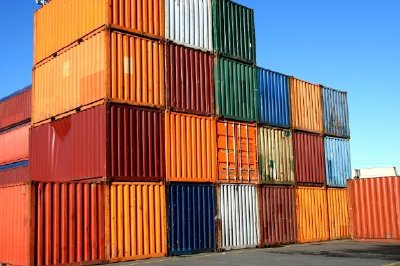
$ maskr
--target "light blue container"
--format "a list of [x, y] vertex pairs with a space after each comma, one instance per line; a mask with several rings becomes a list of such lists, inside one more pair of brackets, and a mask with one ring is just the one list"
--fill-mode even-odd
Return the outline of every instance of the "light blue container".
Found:
[[345, 139], [330, 137], [325, 137], [324, 141], [325, 151], [326, 176], [327, 180], [327, 186], [332, 187], [346, 187], [347, 183], [347, 180], [351, 178], [351, 170], [350, 149], [350, 145], [349, 140]]

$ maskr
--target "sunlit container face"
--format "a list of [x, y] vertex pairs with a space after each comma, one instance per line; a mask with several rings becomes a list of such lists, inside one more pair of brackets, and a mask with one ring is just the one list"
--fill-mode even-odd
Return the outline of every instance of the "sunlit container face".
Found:
[[25, 125], [10, 129], [11, 130], [5, 131], [0, 133], [0, 165], [9, 164], [20, 161], [27, 160], [29, 156], [29, 130], [30, 124], [25, 124]]
[[4, 129], [23, 123], [29, 122], [31, 115], [31, 88], [30, 86], [18, 92], [17, 93], [6, 98], [7, 99], [0, 100], [0, 129]]
[[255, 125], [228, 121], [219, 121], [217, 125], [218, 177], [219, 182], [226, 183], [259, 183], [257, 164], [257, 130]]
[[328, 186], [337, 187], [346, 187], [348, 178], [349, 180], [352, 176], [351, 168], [350, 147], [349, 140], [329, 137], [325, 137], [324, 141], [325, 151], [325, 161], [327, 184]]
[[336, 90], [325, 87], [322, 87], [323, 101], [324, 123], [324, 133], [328, 135], [336, 136], [346, 138], [350, 138], [349, 120], [348, 101], [346, 92]]
[[203, 49], [213, 51], [212, 30], [212, 25], [211, 0], [193, 0], [189, 1], [185, 0], [165, 0], [165, 38], [171, 40], [174, 42], [199, 49]]
[[16, 184], [26, 182], [30, 180], [29, 162], [27, 161], [23, 161], [19, 162], [7, 165], [4, 165], [0, 167], [0, 186], [3, 185]]
[[348, 196], [347, 189], [330, 188], [327, 190], [327, 194], [329, 217], [329, 224], [330, 240], [339, 239], [343, 239], [350, 238], [349, 227], [349, 223], [350, 223], [349, 219]]
[[65, 1], [59, 0], [52, 0], [43, 7], [36, 11], [34, 17], [34, 65], [46, 58], [103, 26], [111, 24], [116, 27], [126, 30], [133, 33], [145, 34], [153, 37], [160, 38], [164, 37], [164, 1], [160, 0], [147, 0], [143, 1], [125, 0], [86, 0], [82, 1], [74, 0]]
[[118, 102], [124, 102], [153, 107], [164, 107], [164, 47], [161, 42], [121, 33], [104, 30], [87, 37], [81, 42], [70, 47], [59, 55], [35, 67], [33, 71], [33, 109], [32, 120], [33, 124], [73, 111], [78, 108], [106, 99]]

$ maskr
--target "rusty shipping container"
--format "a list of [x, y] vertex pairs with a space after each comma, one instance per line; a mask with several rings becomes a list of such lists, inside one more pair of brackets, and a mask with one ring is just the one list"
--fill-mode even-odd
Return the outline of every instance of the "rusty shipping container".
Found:
[[67, 181], [99, 178], [123, 181], [159, 181], [165, 179], [165, 167], [164, 116], [163, 111], [117, 104], [108, 104], [91, 108], [73, 115], [31, 129], [31, 159], [30, 163], [31, 171], [31, 178], [36, 181]]
[[0, 165], [9, 164], [20, 161], [27, 160], [29, 157], [29, 130], [30, 124], [26, 124], [21, 126], [4, 131], [0, 133]]
[[113, 183], [107, 187], [106, 194], [106, 236], [107, 243], [106, 256], [109, 261], [116, 262], [114, 261], [132, 260], [165, 256], [167, 251], [166, 204], [165, 185], [158, 183]]
[[348, 196], [347, 189], [337, 188], [328, 188], [327, 192], [329, 223], [330, 240], [341, 239], [345, 239], [350, 238], [349, 227], [349, 223], [350, 223], [349, 219]]
[[295, 216], [296, 212], [295, 207], [295, 199], [294, 188], [291, 186], [261, 186], [261, 231], [262, 239], [261, 241], [263, 246], [275, 246], [293, 243], [296, 243], [296, 221]]
[[286, 130], [266, 127], [258, 127], [258, 150], [260, 183], [278, 183], [294, 184], [293, 154], [293, 149], [292, 134], [290, 130]]
[[291, 109], [292, 127], [295, 129], [311, 132], [318, 133], [323, 133], [323, 120], [322, 101], [322, 97], [321, 86], [310, 83], [291, 77], [290, 78], [291, 105]]
[[165, 52], [166, 56], [166, 83], [167, 105], [170, 109], [182, 112], [193, 113], [197, 114], [210, 115], [214, 113], [214, 58], [212, 54], [189, 48], [171, 43], [167, 43]]
[[257, 148], [257, 130], [255, 124], [250, 124], [227, 121], [217, 122], [217, 138], [218, 178], [219, 182], [226, 183], [258, 183]]
[[165, 140], [166, 146], [165, 151], [168, 156], [166, 156], [166, 175], [167, 181], [186, 182], [215, 182], [217, 178], [217, 170], [216, 166], [217, 160], [216, 118], [213, 118], [182, 114], [170, 112], [166, 112], [165, 117]]
[[122, 0], [88, 0], [80, 1], [74, 0], [65, 2], [61, 0], [52, 0], [34, 13], [34, 65], [49, 57], [74, 42], [79, 40], [88, 34], [106, 25], [126, 31], [151, 37], [158, 38], [163, 38], [165, 29], [164, 8], [164, 1], [158, 0], [146, 0], [142, 1]]
[[325, 185], [325, 171], [324, 148], [323, 138], [321, 135], [299, 132], [295, 132], [294, 135], [293, 145], [294, 151], [295, 179], [297, 184], [306, 184]]
[[352, 239], [359, 240], [396, 241], [400, 241], [400, 177], [387, 177], [383, 178], [372, 178], [352, 180], [348, 181], [349, 206], [350, 214], [350, 231]]
[[15, 184], [27, 182], [30, 180], [29, 161], [21, 161], [19, 162], [7, 165], [0, 166], [0, 186], [12, 184]]
[[296, 197], [296, 212], [297, 234], [297, 242], [300, 243], [324, 241], [329, 240], [329, 231], [327, 203], [327, 194], [325, 189], [321, 188], [299, 187], [295, 189]]
[[32, 123], [36, 124], [51, 118], [56, 118], [63, 114], [75, 111], [81, 107], [107, 99], [113, 101], [153, 107], [163, 107], [165, 102], [164, 95], [164, 46], [162, 42], [118, 32], [111, 32], [107, 30], [103, 30], [86, 37], [80, 42], [71, 46], [56, 57], [51, 59], [36, 66], [33, 71], [33, 91], [32, 102], [33, 106]]
[[18, 125], [30, 122], [31, 116], [31, 86], [29, 86], [12, 94], [0, 100], [0, 130], [2, 130]]

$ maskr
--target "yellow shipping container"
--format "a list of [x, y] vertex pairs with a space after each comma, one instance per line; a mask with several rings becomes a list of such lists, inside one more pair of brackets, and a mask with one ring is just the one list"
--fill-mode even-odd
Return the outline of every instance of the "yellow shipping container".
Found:
[[350, 238], [349, 228], [350, 224], [349, 218], [348, 199], [347, 189], [334, 188], [330, 188], [327, 190], [328, 202], [329, 219], [330, 237], [331, 240], [340, 239], [345, 239]]

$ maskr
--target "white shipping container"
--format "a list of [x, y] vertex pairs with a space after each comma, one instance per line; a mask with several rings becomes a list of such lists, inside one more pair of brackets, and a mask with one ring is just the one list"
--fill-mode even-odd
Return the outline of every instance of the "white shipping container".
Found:
[[381, 168], [374, 168], [354, 169], [353, 172], [353, 178], [368, 178], [387, 177], [391, 177], [398, 176], [398, 173], [396, 167], [383, 167]]
[[203, 49], [209, 51], [213, 51], [212, 30], [212, 7], [211, 0], [165, 0], [165, 30], [166, 38], [176, 43], [185, 45], [190, 47]]

